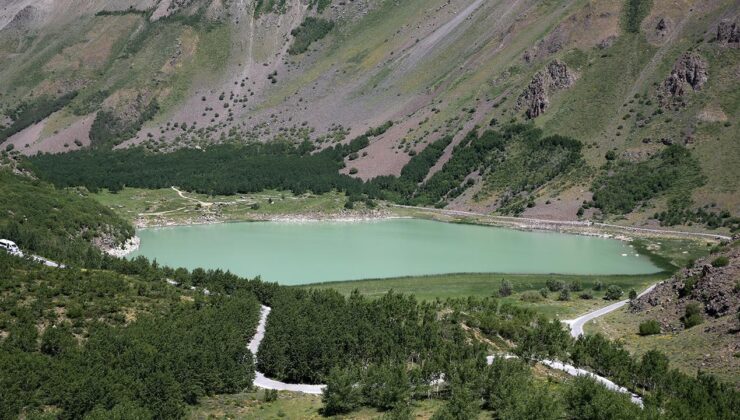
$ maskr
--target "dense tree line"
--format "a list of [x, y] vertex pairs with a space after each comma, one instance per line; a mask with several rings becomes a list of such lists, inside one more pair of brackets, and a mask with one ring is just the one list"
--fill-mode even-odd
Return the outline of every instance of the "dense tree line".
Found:
[[28, 101], [23, 102], [6, 114], [12, 121], [10, 125], [6, 127], [0, 126], [0, 143], [4, 141], [9, 137], [18, 132], [32, 125], [41, 121], [62, 108], [75, 98], [78, 92], [74, 91], [58, 97], [53, 97], [46, 95], [40, 96]]
[[110, 418], [122, 413], [128, 418], [176, 418], [185, 415], [185, 404], [196, 404], [200, 397], [217, 393], [233, 393], [250, 386], [254, 376], [252, 356], [245, 347], [258, 318], [259, 304], [253, 293], [243, 288], [227, 296], [219, 295], [204, 296], [200, 290], [186, 293], [166, 284], [160, 276], [125, 275], [112, 271], [92, 271], [50, 269], [1, 253], [0, 258], [0, 289], [3, 293], [0, 329], [8, 334], [0, 341], [0, 418], [33, 417], [52, 407], [56, 418]]
[[113, 243], [119, 243], [134, 235], [134, 228], [107, 208], [90, 199], [85, 199], [76, 194], [57, 190], [46, 183], [23, 176], [15, 175], [5, 170], [0, 170], [0, 238], [12, 239], [24, 250], [69, 263], [81, 262], [89, 257], [94, 259], [98, 258], [98, 254], [91, 244], [92, 240], [104, 238]]
[[664, 193], [671, 191], [687, 194], [695, 187], [702, 184], [703, 180], [698, 163], [689, 150], [679, 145], [671, 145], [647, 161], [636, 163], [621, 161], [615, 164], [608, 164], [604, 171], [594, 182], [592, 188], [593, 194], [593, 205], [607, 214], [625, 214], [634, 210], [638, 204]]
[[159, 109], [158, 101], [154, 98], [141, 112], [140, 114], [133, 118], [126, 118], [120, 117], [113, 111], [104, 109], [99, 111], [90, 129], [90, 139], [93, 147], [112, 147], [117, 145], [128, 139], [133, 138], [140, 129], [144, 123], [154, 117]]
[[193, 149], [182, 149], [166, 154], [153, 154], [138, 148], [115, 151], [89, 150], [69, 153], [62, 157], [54, 155], [40, 155], [31, 160], [33, 167], [43, 177], [60, 187], [83, 186], [94, 192], [103, 187], [116, 192], [125, 186], [149, 188], [168, 188], [175, 185], [188, 190], [208, 194], [231, 194], [255, 192], [273, 188], [292, 191], [297, 194], [309, 191], [319, 194], [333, 190], [352, 191], [361, 189], [361, 181], [337, 173], [343, 164], [335, 158], [340, 153], [333, 149], [321, 154], [302, 154], [300, 148], [271, 143], [242, 146], [232, 145], [220, 145], [211, 147], [204, 151]]

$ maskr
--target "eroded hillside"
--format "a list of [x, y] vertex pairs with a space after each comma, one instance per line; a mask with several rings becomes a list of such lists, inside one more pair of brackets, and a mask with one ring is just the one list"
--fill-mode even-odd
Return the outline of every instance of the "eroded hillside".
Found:
[[[221, 143], [282, 141], [297, 145], [308, 140], [319, 150], [369, 133], [367, 146], [345, 157], [342, 173], [365, 180], [384, 175], [401, 175], [403, 168], [429, 145], [448, 138], [416, 191], [431, 190], [441, 177], [447, 187], [426, 204], [469, 210], [559, 219], [603, 218], [647, 225], [690, 225], [733, 230], [740, 214], [738, 120], [740, 55], [739, 8], [735, 1], [645, 1], [363, 0], [348, 2], [324, 0], [145, 0], [121, 2], [98, 0], [78, 7], [71, 2], [12, 1], [0, 11], [1, 148], [25, 154], [142, 146], [154, 153]], [[535, 136], [510, 136], [514, 141], [475, 153], [475, 165], [455, 165], [455, 154], [466, 155], [471, 130], [505, 130], [513, 122], [532, 124], [543, 131]], [[578, 141], [546, 142], [553, 134]]]

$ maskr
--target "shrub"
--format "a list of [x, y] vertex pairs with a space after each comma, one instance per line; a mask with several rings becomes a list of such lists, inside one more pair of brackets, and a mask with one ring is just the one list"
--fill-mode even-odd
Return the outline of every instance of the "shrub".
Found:
[[508, 281], [502, 279], [501, 284], [499, 288], [499, 296], [504, 297], [510, 296], [513, 292], [513, 288], [512, 284]]
[[294, 40], [291, 46], [288, 50], [288, 54], [295, 55], [300, 54], [307, 51], [311, 44], [325, 37], [334, 27], [334, 22], [320, 18], [310, 17], [306, 17], [299, 27], [290, 32], [292, 36], [293, 34]]
[[548, 298], [549, 290], [547, 288], [543, 288], [539, 290], [540, 295], [544, 298]]
[[729, 259], [725, 256], [721, 256], [716, 258], [711, 263], [713, 267], [723, 267], [728, 265], [729, 263]]
[[584, 292], [580, 294], [580, 298], [586, 300], [594, 299], [592, 298], [594, 297], [593, 294], [591, 292]]
[[548, 279], [546, 283], [547, 288], [552, 292], [556, 292], [564, 289], [566, 287], [565, 286], [564, 282], [557, 280], [552, 279]]
[[685, 328], [688, 329], [700, 324], [704, 321], [701, 315], [701, 311], [700, 307], [698, 303], [689, 303], [686, 308], [684, 316], [681, 318], [682, 324], [683, 322]]
[[632, 288], [629, 292], [629, 296], [628, 294], [630, 300], [633, 300], [637, 298], [637, 292], [633, 289]]
[[642, 322], [639, 326], [639, 335], [644, 336], [652, 335], [656, 334], [660, 334], [661, 330], [660, 324], [655, 320], [647, 320], [649, 321]]
[[[542, 301], [543, 297], [540, 293], [532, 291], [528, 291], [521, 294], [520, 298], [522, 301], [532, 303]], [[546, 295], [547, 291], [545, 291]]]
[[569, 301], [570, 299], [570, 291], [567, 289], [565, 288], [561, 290], [558, 299], [560, 301]]
[[619, 286], [615, 285], [610, 285], [607, 289], [605, 296], [605, 299], [610, 300], [619, 300], [623, 294], [623, 291]]
[[604, 285], [602, 281], [597, 280], [594, 285], [593, 288], [594, 291], [600, 291], [604, 289]]
[[350, 169], [349, 174], [352, 175], [356, 174], [358, 173], [358, 169], [354, 167]]
[[569, 286], [570, 290], [571, 291], [575, 292], [582, 291], [583, 289], [582, 283], [578, 280], [575, 280], [571, 282]]

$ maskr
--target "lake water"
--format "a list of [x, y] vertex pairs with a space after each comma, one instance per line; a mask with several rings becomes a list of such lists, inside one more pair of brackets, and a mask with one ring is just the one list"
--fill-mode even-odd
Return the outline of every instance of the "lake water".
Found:
[[140, 229], [141, 247], [129, 257], [143, 255], [168, 266], [192, 268], [220, 268], [248, 278], [261, 275], [263, 279], [289, 285], [329, 281], [450, 273], [493, 272], [510, 273], [615, 274], [646, 274], [660, 271], [647, 257], [636, 255], [636, 251], [626, 243], [610, 239], [545, 232], [532, 232], [490, 227], [447, 223], [414, 219], [392, 219], [366, 222], [321, 222], [299, 223], [265, 222], [220, 224]]

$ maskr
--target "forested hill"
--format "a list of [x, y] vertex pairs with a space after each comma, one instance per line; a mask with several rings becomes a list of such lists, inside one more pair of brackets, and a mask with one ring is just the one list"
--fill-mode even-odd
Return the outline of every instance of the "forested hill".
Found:
[[89, 259], [97, 260], [97, 248], [115, 248], [134, 235], [133, 227], [110, 210], [93, 200], [81, 197], [81, 193], [56, 189], [51, 185], [28, 176], [16, 175], [0, 166], [0, 237], [13, 239], [24, 252], [30, 252], [67, 263], [82, 263]]

